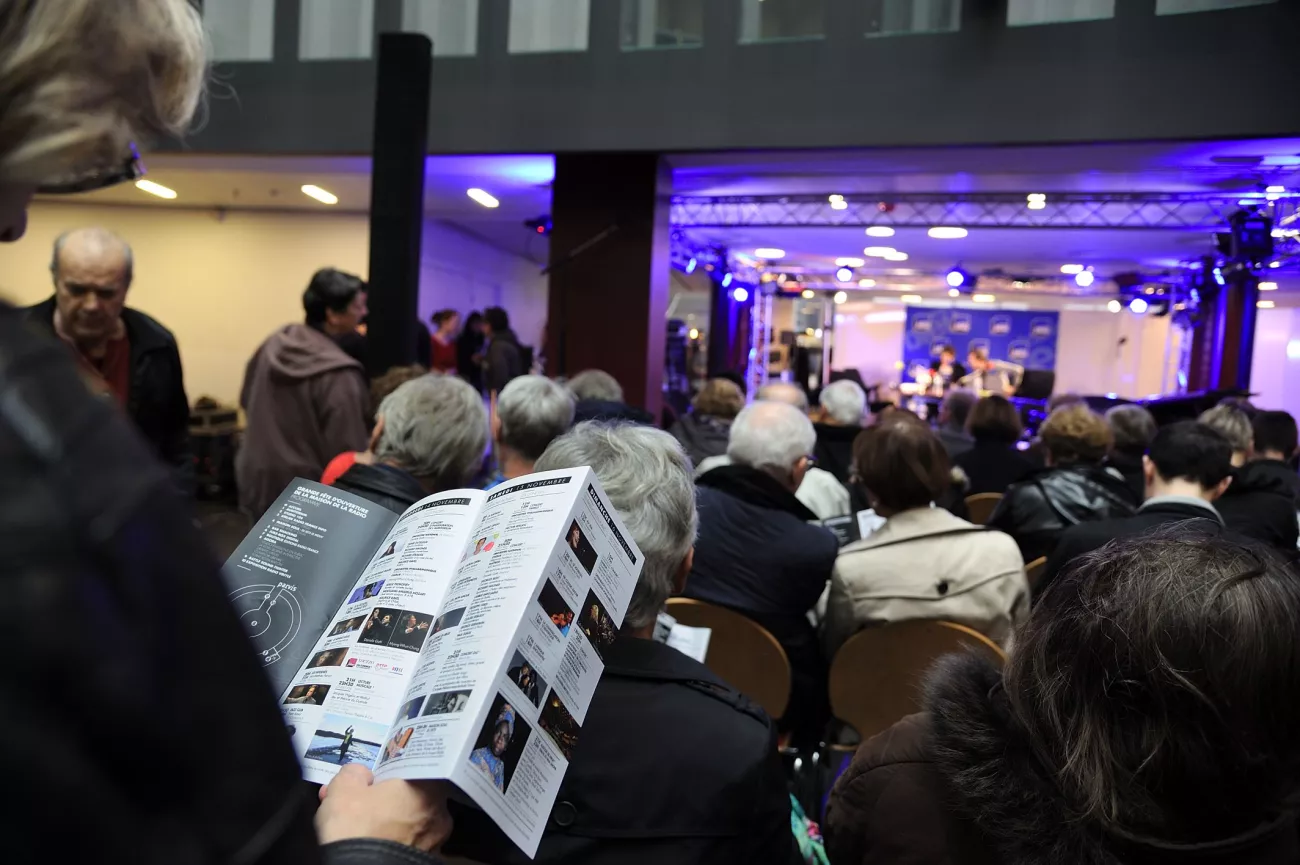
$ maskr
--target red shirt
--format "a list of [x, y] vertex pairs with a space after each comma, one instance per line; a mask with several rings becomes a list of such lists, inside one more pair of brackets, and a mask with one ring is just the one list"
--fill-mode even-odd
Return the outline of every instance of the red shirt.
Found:
[[346, 451], [333, 458], [326, 467], [321, 478], [321, 484], [332, 485], [356, 463], [357, 452], [351, 451]]
[[432, 346], [431, 368], [436, 371], [443, 372], [456, 372], [458, 364], [457, 349], [455, 342], [445, 343], [440, 340], [437, 335], [433, 335], [431, 340]]
[[77, 356], [83, 368], [102, 385], [102, 390], [112, 393], [123, 407], [128, 406], [131, 373], [130, 366], [130, 346], [128, 338], [124, 335], [108, 342], [103, 356], [99, 358], [90, 358], [78, 351]]

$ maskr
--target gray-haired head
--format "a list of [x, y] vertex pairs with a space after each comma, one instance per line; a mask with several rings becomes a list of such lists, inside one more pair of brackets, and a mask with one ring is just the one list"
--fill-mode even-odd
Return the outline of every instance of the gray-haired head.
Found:
[[861, 424], [867, 401], [866, 394], [862, 387], [852, 380], [842, 379], [826, 386], [820, 393], [819, 404], [833, 423], [845, 426], [856, 426]]
[[797, 408], [782, 402], [763, 401], [754, 403], [742, 410], [731, 425], [727, 454], [733, 464], [747, 466], [767, 472], [782, 480], [790, 479], [799, 460], [812, 453], [816, 443], [816, 433], [809, 418]]
[[401, 385], [380, 404], [377, 414], [384, 426], [375, 448], [376, 458], [403, 469], [416, 477], [432, 492], [458, 488], [470, 482], [481, 466], [488, 436], [488, 417], [480, 396], [472, 386], [454, 376], [426, 375]]
[[133, 281], [134, 267], [133, 251], [129, 244], [117, 234], [102, 227], [88, 227], [65, 231], [56, 238], [53, 245], [50, 268], [53, 279], [57, 283], [60, 278], [60, 269], [65, 251], [83, 261], [112, 263], [121, 267], [122, 288], [128, 289]]
[[1250, 416], [1234, 405], [1220, 404], [1202, 413], [1198, 419], [1202, 423], [1214, 429], [1226, 438], [1233, 447], [1234, 459], [1239, 461], [1250, 454], [1253, 449], [1254, 434]]
[[1114, 435], [1114, 451], [1131, 455], [1141, 455], [1145, 453], [1157, 434], [1158, 427], [1154, 418], [1149, 411], [1140, 405], [1131, 404], [1115, 406], [1106, 411], [1104, 416]]
[[499, 394], [496, 408], [499, 427], [497, 438], [500, 445], [513, 451], [525, 460], [534, 461], [542, 454], [554, 439], [572, 427], [575, 413], [574, 397], [564, 386], [542, 376], [526, 375], [511, 380]]
[[958, 388], [948, 390], [941, 403], [939, 417], [940, 422], [954, 429], [965, 429], [972, 410], [977, 401], [977, 395], [969, 390]]
[[578, 401], [588, 400], [620, 403], [624, 401], [624, 392], [618, 381], [610, 374], [602, 370], [590, 369], [578, 373], [568, 380], [567, 385]]
[[794, 407], [805, 413], [809, 410], [809, 402], [806, 392], [797, 385], [781, 382], [776, 382], [762, 386], [756, 391], [755, 401], [781, 402]]
[[639, 425], [624, 423], [584, 422], [554, 441], [534, 465], [537, 472], [585, 466], [591, 466], [646, 559], [624, 621], [625, 628], [640, 629], [652, 624], [673, 590], [674, 581], [694, 544], [698, 525], [691, 463], [677, 440], [666, 432]]

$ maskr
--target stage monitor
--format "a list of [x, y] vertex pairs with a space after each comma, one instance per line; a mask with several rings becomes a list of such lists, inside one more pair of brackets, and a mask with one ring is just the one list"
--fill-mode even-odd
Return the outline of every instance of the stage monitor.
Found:
[[1055, 378], [1055, 372], [1051, 370], [1044, 370], [1028, 369], [1024, 373], [1020, 386], [1015, 394], [1016, 398], [1035, 400], [1046, 400], [1050, 398], [1054, 390]]

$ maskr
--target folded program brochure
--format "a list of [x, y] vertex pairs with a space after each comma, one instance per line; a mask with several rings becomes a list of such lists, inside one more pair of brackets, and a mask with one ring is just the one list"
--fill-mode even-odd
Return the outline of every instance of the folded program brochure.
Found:
[[302, 479], [292, 482], [227, 562], [225, 570], [232, 600], [277, 690], [306, 779], [325, 784], [348, 762], [373, 768], [377, 778], [450, 780], [479, 805], [524, 852], [534, 856], [603, 668], [602, 655], [618, 633], [643, 563], [641, 553], [588, 467], [526, 476], [488, 491], [460, 490], [429, 496], [399, 516], [354, 495]]

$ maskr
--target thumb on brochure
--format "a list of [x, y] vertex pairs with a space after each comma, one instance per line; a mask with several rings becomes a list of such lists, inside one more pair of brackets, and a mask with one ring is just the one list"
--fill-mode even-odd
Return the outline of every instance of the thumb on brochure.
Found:
[[342, 767], [330, 784], [321, 786], [319, 795], [322, 803], [330, 793], [345, 794], [350, 791], [356, 791], [372, 785], [374, 781], [371, 770], [359, 764], [351, 763]]

